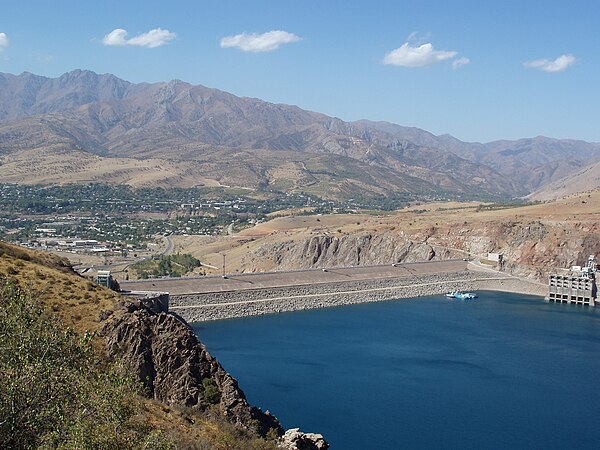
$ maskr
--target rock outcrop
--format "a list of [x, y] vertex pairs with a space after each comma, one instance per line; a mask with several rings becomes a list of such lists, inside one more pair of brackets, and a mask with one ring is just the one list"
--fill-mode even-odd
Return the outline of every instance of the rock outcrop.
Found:
[[282, 436], [283, 429], [277, 419], [271, 414], [249, 404], [235, 379], [225, 371], [219, 362], [209, 354], [204, 345], [199, 342], [192, 329], [180, 319], [169, 313], [153, 313], [140, 304], [124, 301], [121, 305], [123, 311], [113, 315], [102, 328], [99, 334], [104, 338], [108, 355], [113, 360], [119, 360], [134, 371], [142, 382], [148, 396], [167, 404], [195, 408], [203, 410], [212, 404], [218, 404], [226, 419], [230, 422], [256, 431], [264, 437], [272, 429]]
[[307, 433], [302, 432], [297, 428], [296, 428], [285, 431], [287, 432], [280, 438], [279, 448], [286, 450], [327, 450], [330, 446], [321, 434]]
[[428, 243], [428, 234], [412, 236], [406, 236], [397, 233], [383, 232], [382, 233], [354, 234], [343, 234], [339, 236], [323, 235], [317, 235], [300, 242], [291, 240], [263, 246], [245, 256], [241, 266], [250, 268], [256, 266], [258, 261], [264, 265], [266, 261], [271, 261], [274, 269], [285, 270], [302, 268], [341, 267], [364, 265], [373, 265], [454, 259], [463, 257], [462, 252], [441, 248], [436, 248]]
[[267, 270], [283, 270], [401, 263], [469, 258], [485, 258], [488, 252], [503, 253], [506, 263], [503, 268], [507, 273], [545, 282], [549, 273], [559, 267], [568, 267], [585, 261], [590, 254], [600, 254], [600, 225], [595, 221], [573, 221], [567, 225], [557, 220], [508, 220], [504, 219], [477, 223], [452, 223], [426, 227], [421, 229], [403, 230], [398, 227], [383, 229], [377, 232], [360, 233], [317, 234], [302, 240], [292, 239], [265, 244], [248, 253], [243, 259], [240, 266], [241, 271], [253, 271], [257, 267]]

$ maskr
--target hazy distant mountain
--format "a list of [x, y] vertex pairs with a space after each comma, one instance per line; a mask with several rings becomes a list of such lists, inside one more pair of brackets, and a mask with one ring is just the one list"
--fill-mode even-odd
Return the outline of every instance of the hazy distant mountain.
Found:
[[[109, 74], [103, 75], [77, 70], [53, 79], [25, 73], [19, 76], [0, 73], [0, 181], [34, 182], [42, 177], [45, 183], [55, 174], [58, 182], [69, 179], [69, 172], [78, 173], [77, 180], [124, 182], [136, 183], [136, 160], [165, 160], [166, 185], [176, 185], [183, 178], [188, 186], [196, 176], [202, 183], [213, 182], [252, 188], [273, 188], [285, 190], [302, 190], [324, 195], [343, 197], [401, 192], [445, 192], [498, 195], [520, 195], [577, 170], [600, 157], [600, 145], [576, 141], [560, 141], [544, 138], [483, 144], [464, 143], [449, 136], [436, 136], [423, 130], [381, 122], [347, 122], [293, 106], [270, 103], [250, 98], [241, 98], [225, 92], [176, 80], [164, 83], [132, 84]], [[99, 158], [119, 159], [129, 168], [125, 176], [119, 171], [99, 175], [85, 171], [97, 170]], [[23, 167], [38, 167], [38, 171], [29, 171]], [[66, 160], [78, 161], [72, 164], [62, 164]], [[148, 164], [142, 171], [148, 177]]]
[[386, 134], [388, 142], [396, 138], [410, 141], [418, 145], [449, 151], [469, 161], [485, 165], [511, 179], [523, 191], [532, 191], [548, 183], [559, 180], [568, 175], [580, 170], [591, 162], [600, 161], [600, 143], [590, 143], [578, 140], [559, 140], [541, 136], [513, 141], [506, 140], [489, 142], [484, 144], [464, 142], [449, 135], [436, 136], [426, 131], [383, 122], [355, 121], [365, 129], [375, 129]]
[[596, 162], [585, 167], [578, 171], [558, 180], [544, 186], [540, 189], [532, 193], [529, 197], [534, 200], [549, 200], [570, 195], [581, 192], [591, 191], [600, 188], [600, 162]]

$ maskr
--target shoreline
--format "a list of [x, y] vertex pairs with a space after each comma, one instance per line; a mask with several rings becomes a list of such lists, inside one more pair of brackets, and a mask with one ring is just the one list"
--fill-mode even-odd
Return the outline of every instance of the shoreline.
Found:
[[482, 279], [478, 281], [477, 290], [491, 290], [503, 292], [520, 294], [538, 296], [544, 298], [546, 298], [548, 290], [548, 286], [539, 283], [534, 281], [515, 277], [510, 277], [506, 278], [498, 278], [495, 283], [490, 279]]
[[311, 285], [274, 287], [233, 292], [218, 292], [172, 295], [169, 310], [184, 318], [189, 323], [196, 323], [208, 321], [331, 307], [434, 295], [440, 295], [453, 290], [493, 290], [539, 296], [543, 298], [547, 288], [539, 283], [501, 273], [492, 273], [485, 271], [464, 270], [457, 272], [430, 274], [399, 278], [352, 281]]

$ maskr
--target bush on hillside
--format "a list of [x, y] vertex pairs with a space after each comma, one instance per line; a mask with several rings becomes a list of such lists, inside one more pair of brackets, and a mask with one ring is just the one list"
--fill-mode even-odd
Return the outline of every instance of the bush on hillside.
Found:
[[6, 281], [0, 279], [0, 392], [0, 448], [55, 448], [152, 449], [173, 448], [172, 444], [157, 431], [137, 420], [135, 402], [137, 387], [132, 381], [114, 368], [107, 370], [101, 368], [93, 352], [90, 334], [78, 339], [70, 330], [64, 331], [54, 319], [46, 315], [40, 306]]
[[201, 266], [201, 262], [190, 254], [178, 254], [173, 255], [161, 256], [156, 259], [142, 261], [133, 265], [132, 268], [136, 270], [140, 278], [145, 279], [152, 277], [162, 277], [166, 276], [173, 277], [180, 277], [192, 271], [197, 267]]
[[216, 384], [212, 378], [205, 378], [201, 381], [204, 389], [203, 392], [203, 397], [206, 402], [213, 405], [219, 403], [221, 395], [219, 390]]

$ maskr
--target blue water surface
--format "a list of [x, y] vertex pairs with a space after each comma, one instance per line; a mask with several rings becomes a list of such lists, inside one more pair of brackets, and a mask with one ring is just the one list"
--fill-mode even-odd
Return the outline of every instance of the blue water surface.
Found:
[[600, 445], [600, 310], [546, 302], [537, 297], [486, 291], [472, 301], [448, 300], [442, 296], [400, 300], [195, 324], [196, 333], [229, 372], [237, 378], [250, 403], [269, 410], [279, 418], [285, 428], [299, 427], [304, 431], [321, 432], [335, 449], [398, 449], [405, 448], [492, 449], [496, 448], [553, 449], [596, 448]]

